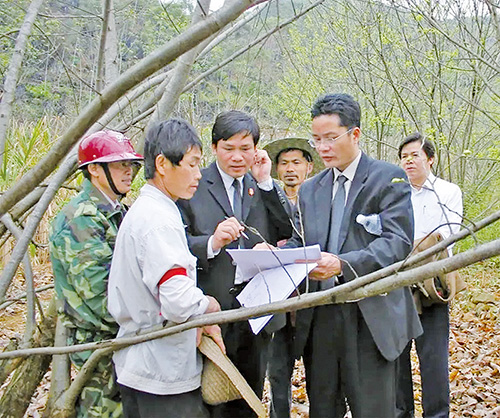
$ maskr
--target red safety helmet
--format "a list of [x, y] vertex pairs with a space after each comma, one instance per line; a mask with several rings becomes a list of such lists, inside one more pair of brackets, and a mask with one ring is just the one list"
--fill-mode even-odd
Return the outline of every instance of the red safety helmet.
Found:
[[136, 153], [129, 139], [121, 133], [115, 131], [106, 130], [96, 132], [86, 137], [80, 142], [78, 151], [79, 169], [91, 163], [106, 163], [127, 160], [143, 160], [143, 155]]

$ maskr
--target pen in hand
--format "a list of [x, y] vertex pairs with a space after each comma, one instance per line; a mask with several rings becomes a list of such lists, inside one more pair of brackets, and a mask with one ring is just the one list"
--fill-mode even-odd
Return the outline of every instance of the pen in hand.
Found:
[[[241, 235], [246, 239], [249, 240], [249, 238], [247, 234], [243, 231], [241, 231]], [[225, 216], [226, 221], [228, 219], [230, 218], [227, 216]], [[239, 222], [241, 226], [243, 226], [240, 221], [237, 222]]]

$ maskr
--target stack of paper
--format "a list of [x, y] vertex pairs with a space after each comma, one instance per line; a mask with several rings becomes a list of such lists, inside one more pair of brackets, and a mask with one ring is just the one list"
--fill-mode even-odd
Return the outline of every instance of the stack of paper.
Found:
[[[240, 270], [244, 281], [251, 280], [236, 299], [245, 307], [254, 307], [273, 302], [284, 300], [289, 297], [311, 270], [318, 265], [314, 262], [322, 257], [319, 245], [290, 249], [265, 250], [233, 249], [227, 250]], [[272, 314], [263, 317], [250, 319], [249, 321], [252, 329], [255, 334], [259, 333], [272, 317]], [[311, 262], [296, 264], [296, 260], [311, 260]]]

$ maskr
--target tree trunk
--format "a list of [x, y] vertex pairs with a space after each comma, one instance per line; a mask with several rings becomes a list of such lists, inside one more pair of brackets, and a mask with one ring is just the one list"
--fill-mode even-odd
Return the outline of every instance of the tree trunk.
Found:
[[[70, 364], [69, 355], [53, 355], [51, 378], [51, 384], [48, 401], [43, 416], [45, 418], [49, 418], [54, 417], [54, 407], [58, 399], [68, 388], [70, 384]], [[68, 330], [63, 324], [60, 316], [58, 315], [55, 332], [54, 346], [67, 346]], [[59, 304], [58, 300], [55, 304]]]
[[113, 81], [117, 80], [120, 74], [118, 64], [118, 39], [115, 20], [115, 9], [113, 0], [109, 0], [108, 24], [106, 30], [106, 35], [104, 55], [105, 71], [105, 87], [109, 86]]
[[[177, 103], [187, 81], [191, 68], [197, 57], [205, 45], [202, 43], [181, 56], [178, 60], [176, 66], [165, 90], [161, 98], [157, 104], [156, 108], [149, 122], [149, 126], [153, 123], [168, 118]], [[201, 0], [197, 2], [193, 15], [192, 25], [194, 25], [206, 17], [210, 6], [211, 0]]]
[[32, 26], [42, 4], [43, 0], [33, 0], [29, 6], [23, 23], [20, 29], [17, 37], [13, 54], [9, 66], [3, 88], [3, 96], [0, 105], [0, 161], [3, 161], [3, 157], [5, 150], [7, 131], [9, 125], [12, 107], [15, 97], [15, 92], [21, 66], [25, 52], [28, 38], [31, 32]]
[[60, 139], [31, 170], [27, 173], [13, 186], [0, 197], [0, 215], [7, 211], [45, 179], [54, 169], [76, 143], [87, 131], [107, 110], [116, 101], [132, 88], [160, 69], [200, 43], [234, 20], [253, 4], [251, 0], [236, 0], [209, 16], [203, 21], [191, 27], [149, 55], [124, 73], [82, 110], [77, 118], [67, 129]]
[[[25, 359], [21, 365], [16, 370], [0, 401], [0, 418], [21, 418], [23, 417], [33, 395], [43, 377], [48, 370], [51, 362], [51, 356], [47, 355], [37, 355]], [[53, 298], [47, 309], [47, 314], [44, 321], [39, 327], [33, 343], [34, 347], [41, 347], [52, 346], [54, 342], [56, 315], [55, 303]]]
[[[18, 358], [12, 359], [6, 359], [0, 360], [0, 386], [2, 386], [5, 381], [10, 374], [17, 368], [22, 361], [22, 359]], [[8, 344], [3, 351], [4, 352], [13, 351], [17, 349], [19, 344], [16, 339], [11, 339]]]

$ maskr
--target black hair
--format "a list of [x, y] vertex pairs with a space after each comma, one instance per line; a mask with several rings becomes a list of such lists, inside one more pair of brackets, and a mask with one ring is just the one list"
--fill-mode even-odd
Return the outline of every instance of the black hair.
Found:
[[418, 132], [408, 135], [400, 144], [398, 150], [398, 156], [401, 160], [402, 149], [408, 144], [414, 142], [420, 142], [425, 153], [428, 159], [435, 157], [435, 147], [433, 143], [429, 140], [424, 138], [422, 134]]
[[216, 146], [221, 139], [226, 141], [233, 136], [242, 132], [252, 136], [254, 145], [257, 145], [260, 137], [260, 129], [255, 119], [251, 116], [244, 112], [235, 110], [221, 112], [216, 118], [212, 131], [212, 144]]
[[275, 163], [278, 164], [281, 154], [296, 150], [301, 151], [303, 156], [306, 160], [308, 163], [313, 162], [313, 160], [312, 156], [308, 151], [301, 148], [295, 147], [288, 147], [279, 151], [275, 158]]
[[90, 180], [91, 180], [91, 175], [88, 169], [88, 164], [86, 165], [79, 170], [81, 170], [83, 175], [85, 179]]
[[194, 128], [186, 121], [182, 119], [173, 118], [158, 123], [151, 127], [146, 136], [144, 152], [145, 179], [153, 179], [156, 169], [155, 161], [157, 156], [161, 154], [166, 158], [174, 165], [178, 166], [186, 153], [193, 147], [202, 148], [202, 144]]
[[346, 127], [349, 129], [356, 127], [360, 127], [361, 112], [359, 103], [355, 101], [353, 97], [347, 94], [338, 93], [336, 94], [328, 94], [321, 97], [315, 102], [311, 110], [311, 115], [313, 119], [319, 116], [326, 115], [337, 115], [340, 120], [340, 126]]

